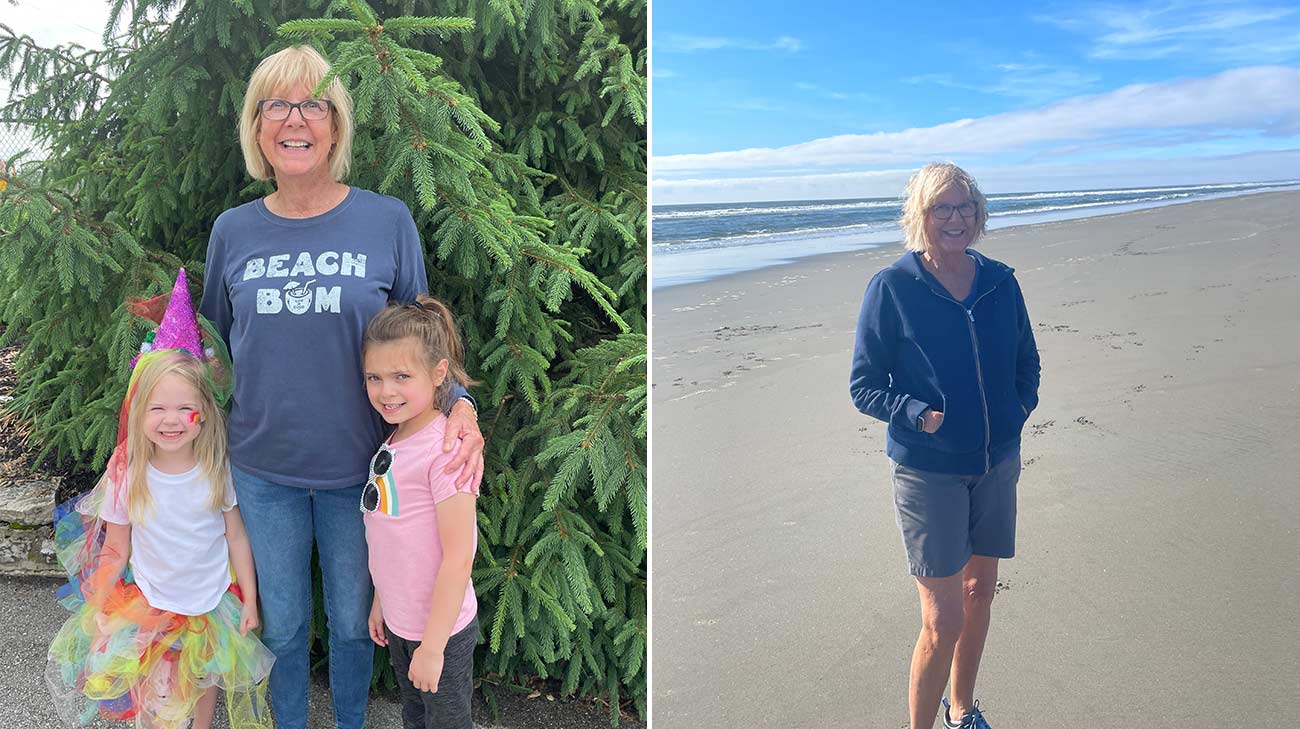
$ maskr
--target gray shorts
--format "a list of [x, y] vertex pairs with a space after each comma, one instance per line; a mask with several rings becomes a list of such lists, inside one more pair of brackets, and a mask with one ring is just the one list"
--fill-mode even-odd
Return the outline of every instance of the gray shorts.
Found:
[[994, 466], [983, 476], [960, 475], [931, 472], [893, 463], [893, 483], [897, 520], [902, 536], [911, 574], [924, 577], [945, 577], [959, 573], [973, 554], [1007, 559], [1014, 556], [1016, 509], [1016, 487], [1021, 470], [1020, 455], [1017, 451]]

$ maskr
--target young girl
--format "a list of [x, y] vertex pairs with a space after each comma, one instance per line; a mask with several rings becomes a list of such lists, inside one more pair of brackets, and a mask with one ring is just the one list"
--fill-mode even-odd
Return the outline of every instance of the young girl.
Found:
[[74, 612], [50, 647], [47, 677], [61, 719], [69, 726], [88, 723], [97, 715], [150, 727], [211, 727], [218, 685], [226, 690], [232, 727], [272, 727], [263, 694], [264, 681], [274, 657], [249, 631], [258, 627], [257, 592], [251, 552], [230, 481], [226, 456], [225, 422], [212, 387], [228, 373], [211, 348], [204, 350], [182, 269], [160, 326], [134, 365], [122, 414], [119, 444], [100, 483], [55, 525], [59, 556], [71, 581], [61, 592], [63, 604]]
[[475, 514], [478, 479], [457, 489], [458, 474], [444, 474], [446, 464], [456, 452], [443, 453], [444, 412], [450, 384], [471, 385], [463, 368], [462, 347], [452, 313], [443, 303], [422, 294], [416, 304], [391, 306], [372, 319], [362, 339], [363, 369], [369, 401], [388, 423], [398, 426], [374, 456], [361, 502], [375, 593], [369, 623], [371, 638], [378, 645], [387, 646], [401, 688], [404, 729], [468, 729], [471, 725], [470, 711], [474, 649], [477, 641], [476, 600], [470, 578], [477, 537]]

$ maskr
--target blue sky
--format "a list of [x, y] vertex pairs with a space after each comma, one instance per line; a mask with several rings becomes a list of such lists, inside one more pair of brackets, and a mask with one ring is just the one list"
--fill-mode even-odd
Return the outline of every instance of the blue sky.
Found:
[[1300, 3], [1210, 0], [1104, 3], [771, 2], [654, 0], [652, 20], [652, 181], [656, 203], [795, 199], [897, 195], [909, 171], [931, 160], [951, 160], [969, 168], [988, 192], [1300, 178]]

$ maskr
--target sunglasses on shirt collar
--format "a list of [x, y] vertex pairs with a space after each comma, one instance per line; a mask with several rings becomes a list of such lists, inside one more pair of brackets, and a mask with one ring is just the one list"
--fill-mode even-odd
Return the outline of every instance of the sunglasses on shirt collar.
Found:
[[360, 507], [361, 512], [372, 513], [378, 509], [380, 500], [380, 492], [377, 480], [389, 473], [393, 463], [393, 452], [387, 443], [383, 443], [372, 458], [369, 468], [369, 477], [362, 493]]

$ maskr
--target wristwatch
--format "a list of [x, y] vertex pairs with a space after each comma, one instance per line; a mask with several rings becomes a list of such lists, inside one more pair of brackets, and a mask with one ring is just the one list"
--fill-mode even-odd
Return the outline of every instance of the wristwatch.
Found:
[[924, 432], [925, 417], [925, 413], [929, 412], [929, 408], [920, 414], [917, 418], [917, 431]]

